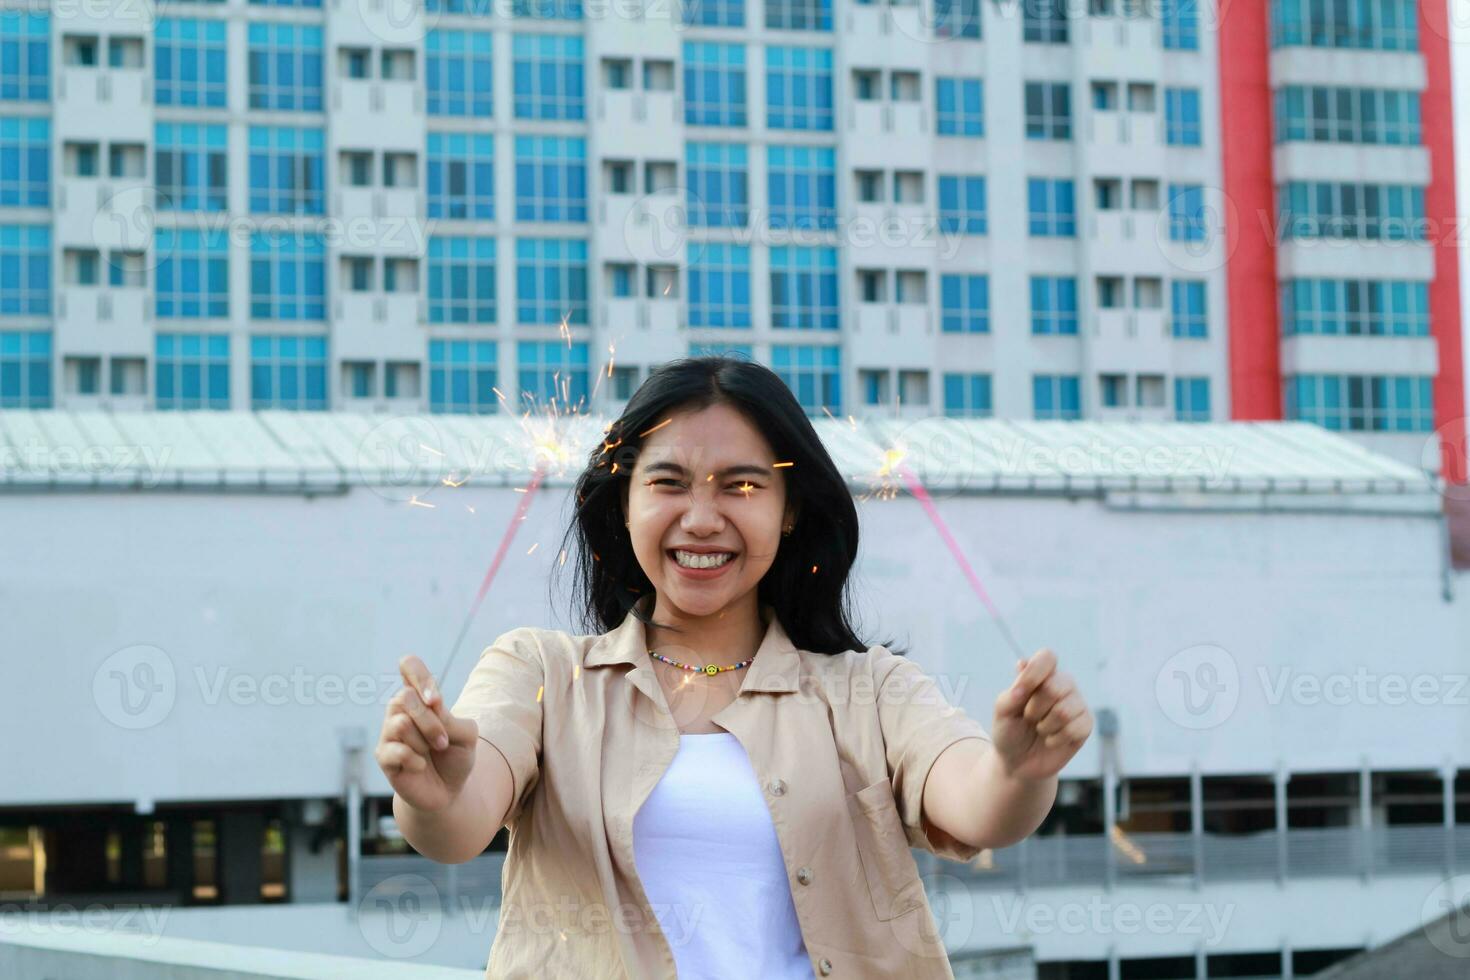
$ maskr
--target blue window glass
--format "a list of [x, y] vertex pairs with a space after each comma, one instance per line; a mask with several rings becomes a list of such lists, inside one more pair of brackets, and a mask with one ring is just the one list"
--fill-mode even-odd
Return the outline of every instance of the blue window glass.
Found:
[[0, 101], [48, 101], [50, 97], [49, 79], [50, 33], [49, 16], [38, 13], [0, 12]]
[[288, 23], [252, 23], [248, 30], [248, 105], [253, 109], [321, 111], [323, 107], [323, 36], [321, 27]]
[[524, 324], [588, 323], [587, 294], [587, 241], [578, 239], [524, 238], [517, 240], [517, 321]]
[[429, 218], [468, 219], [494, 219], [494, 139], [490, 134], [431, 132], [427, 134], [427, 173], [428, 193], [427, 210]]
[[1207, 228], [1203, 186], [1196, 184], [1177, 184], [1169, 183], [1168, 188], [1169, 229], [1170, 239], [1176, 241], [1202, 241], [1206, 239]]
[[325, 242], [319, 234], [303, 232], [272, 232], [254, 232], [251, 237], [251, 301], [250, 314], [252, 318], [274, 320], [319, 320], [325, 318]]
[[1071, 179], [1028, 178], [1028, 213], [1029, 233], [1034, 236], [1071, 237], [1076, 236], [1076, 224], [1074, 183]]
[[1366, 336], [1429, 336], [1428, 283], [1424, 281], [1298, 278], [1286, 280], [1281, 287], [1281, 319], [1283, 335], [1306, 334]]
[[765, 26], [769, 29], [832, 31], [831, 0], [765, 0]]
[[0, 331], [0, 408], [52, 408], [52, 339], [50, 331]]
[[832, 131], [833, 125], [832, 50], [827, 48], [782, 47], [771, 46], [766, 49], [767, 127], [773, 129]]
[[793, 393], [805, 412], [814, 416], [826, 410], [837, 416], [841, 414], [841, 391], [840, 348], [833, 346], [772, 344], [772, 368]]
[[1076, 280], [1072, 277], [1032, 276], [1030, 280], [1031, 315], [1031, 332], [1038, 335], [1051, 334], [1076, 334], [1078, 329]]
[[1055, 419], [1074, 420], [1080, 418], [1080, 383], [1077, 375], [1038, 374], [1033, 376], [1033, 414], [1036, 419]]
[[1210, 422], [1210, 390], [1209, 379], [1206, 375], [1193, 377], [1175, 377], [1174, 385], [1175, 419], [1179, 421], [1194, 422]]
[[202, 125], [190, 123], [156, 123], [155, 128], [155, 157], [156, 205], [159, 210], [223, 212], [228, 209], [227, 130], [226, 125]]
[[229, 336], [224, 334], [177, 333], [158, 333], [155, 338], [154, 376], [155, 407], [162, 410], [179, 409], [208, 409], [225, 410], [230, 409]]
[[1277, 188], [1282, 234], [1288, 238], [1330, 238], [1376, 240], [1424, 240], [1428, 232], [1424, 209], [1424, 187], [1420, 185], [1305, 182], [1294, 181]]
[[434, 235], [428, 241], [429, 317], [431, 323], [495, 323], [497, 319], [496, 304], [496, 240], [489, 237], [459, 237]]
[[1329, 2], [1322, 0], [1271, 0], [1271, 46], [1302, 46], [1393, 51], [1415, 51], [1419, 50], [1418, 29], [1418, 4], [1413, 0], [1361, 0]]
[[564, 341], [521, 341], [517, 343], [518, 388], [523, 409], [539, 413], [553, 408], [560, 413], [585, 411], [589, 392], [589, 348], [586, 342], [574, 342], [569, 345]]
[[512, 16], [519, 19], [564, 20], [579, 20], [583, 18], [583, 8], [580, 0], [512, 0], [511, 10]]
[[978, 78], [968, 78], [936, 76], [937, 131], [939, 135], [974, 137], [983, 136], [982, 80]]
[[324, 410], [328, 407], [326, 378], [327, 364], [327, 337], [308, 335], [253, 335], [250, 339], [251, 363], [251, 408], [258, 409]]
[[1206, 303], [1206, 283], [1201, 280], [1173, 280], [1170, 285], [1172, 329], [1172, 336], [1180, 338], [1204, 338], [1208, 336], [1208, 323]]
[[40, 117], [0, 117], [0, 206], [49, 207], [50, 163], [50, 121]]
[[686, 142], [687, 222], [696, 227], [745, 227], [749, 217], [747, 146], [739, 144]]
[[320, 8], [322, 5], [321, 0], [248, 0], [250, 5], [272, 6], [281, 7], [314, 8]]
[[770, 279], [772, 326], [777, 329], [806, 329], [837, 330], [840, 323], [840, 309], [838, 300], [837, 253], [835, 248], [826, 247], [775, 246], [770, 249]]
[[689, 255], [688, 278], [688, 305], [689, 327], [749, 328], [752, 324], [751, 314], [750, 250], [748, 246], [718, 243], [689, 243], [688, 248]]
[[982, 36], [980, 4], [979, 0], [934, 0], [934, 31], [936, 37], [979, 40]]
[[1072, 138], [1072, 123], [1070, 109], [1070, 82], [1025, 82], [1023, 89], [1026, 139], [1053, 140], [1068, 140]]
[[687, 26], [740, 27], [745, 26], [745, 0], [680, 0], [681, 22]]
[[942, 333], [989, 333], [989, 301], [988, 276], [983, 274], [942, 274], [940, 280]]
[[993, 415], [991, 374], [981, 373], [946, 373], [942, 375], [944, 414], [950, 417], [989, 417]]
[[1408, 375], [1344, 375], [1294, 374], [1284, 377], [1285, 418], [1312, 422], [1330, 430], [1418, 432], [1433, 431], [1432, 376]]
[[228, 286], [229, 240], [227, 232], [219, 229], [210, 230], [158, 228], [153, 236], [157, 263], [155, 298], [156, 315], [161, 318], [225, 318], [229, 316], [229, 290]]
[[512, 41], [513, 67], [514, 117], [519, 118], [553, 120], [583, 120], [585, 115], [584, 76], [584, 45], [582, 37], [565, 35], [530, 35], [516, 34]]
[[745, 50], [743, 45], [687, 41], [683, 44], [685, 123], [690, 125], [743, 127], [747, 125], [746, 98]]
[[492, 36], [488, 31], [435, 31], [428, 32], [425, 41], [427, 112], [430, 116], [491, 117], [493, 104]]
[[1068, 18], [1068, 6], [1065, 0], [1022, 0], [1023, 42], [1032, 43], [1066, 44], [1069, 39]]
[[828, 147], [772, 145], [767, 150], [769, 226], [775, 229], [836, 229], [835, 183], [835, 149]]
[[985, 177], [977, 175], [940, 175], [938, 179], [939, 193], [939, 225], [941, 232], [953, 234], [976, 235], [986, 234], [988, 226]]
[[318, 128], [272, 127], [251, 126], [249, 132], [250, 211], [256, 213], [299, 214], [324, 214], [324, 133]]
[[223, 108], [227, 100], [227, 72], [226, 23], [221, 20], [204, 20], [160, 18], [155, 26], [155, 74], [154, 97], [156, 105]]
[[1201, 146], [1199, 90], [1194, 88], [1165, 87], [1164, 92], [1166, 123], [1166, 141], [1168, 145]]
[[516, 135], [515, 142], [516, 221], [539, 221], [586, 222], [587, 216], [586, 140], [578, 137], [561, 137]]
[[1275, 93], [1275, 116], [1274, 139], [1277, 144], [1291, 140], [1408, 146], [1421, 145], [1420, 95], [1417, 91], [1331, 86], [1294, 86], [1279, 87]]
[[447, 13], [481, 17], [490, 17], [494, 15], [495, 0], [425, 0], [425, 11], [430, 14]]
[[1199, 49], [1198, 0], [1161, 0], [1162, 47], [1167, 50], [1195, 50]]
[[429, 360], [430, 378], [429, 401], [431, 413], [495, 414], [498, 410], [497, 379], [497, 344], [493, 341], [449, 340], [432, 339], [429, 343]]

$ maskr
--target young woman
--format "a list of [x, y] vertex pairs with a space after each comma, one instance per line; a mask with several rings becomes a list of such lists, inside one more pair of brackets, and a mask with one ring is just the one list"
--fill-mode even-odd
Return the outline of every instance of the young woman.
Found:
[[387, 710], [376, 758], [395, 791], [394, 812], [404, 837], [430, 859], [457, 864], [479, 855], [503, 825], [511, 827], [500, 914], [486, 975], [493, 978], [740, 980], [822, 976], [952, 978], [910, 846], [961, 861], [1033, 833], [1054, 801], [1058, 773], [1092, 732], [1092, 713], [1049, 649], [1018, 663], [1014, 683], [997, 698], [990, 730], [946, 702], [933, 679], [890, 646], [864, 644], [849, 625], [848, 575], [858, 550], [858, 519], [850, 491], [788, 387], [768, 368], [743, 360], [707, 356], [670, 362], [639, 387], [576, 483], [577, 519], [569, 530], [586, 635], [524, 626], [501, 635], [484, 651], [452, 710], [418, 657], [401, 662], [405, 684]]

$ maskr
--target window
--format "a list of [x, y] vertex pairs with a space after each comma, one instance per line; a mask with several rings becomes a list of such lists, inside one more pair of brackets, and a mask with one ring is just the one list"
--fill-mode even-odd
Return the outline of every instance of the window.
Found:
[[835, 248], [821, 247], [776, 246], [770, 249], [770, 285], [773, 327], [777, 329], [812, 329], [835, 330], [839, 328], [837, 253]]
[[1023, 20], [1023, 41], [1027, 43], [1047, 43], [1064, 44], [1068, 43], [1068, 17], [1066, 0], [1022, 0]]
[[369, 151], [342, 151], [340, 158], [340, 174], [343, 184], [350, 187], [369, 187], [372, 183], [373, 154]]
[[1314, 422], [1330, 430], [1421, 432], [1433, 431], [1432, 376], [1402, 375], [1339, 375], [1299, 374], [1284, 378], [1286, 419]]
[[1210, 396], [1209, 379], [1206, 375], [1196, 377], [1175, 377], [1174, 385], [1175, 419], [1179, 421], [1192, 422], [1206, 422], [1210, 420]]
[[417, 294], [419, 290], [418, 259], [406, 257], [385, 257], [383, 261], [384, 279], [384, 291], [388, 293], [405, 294]]
[[649, 194], [668, 194], [678, 191], [677, 166], [671, 161], [647, 161], [644, 166], [644, 193]]
[[603, 164], [604, 178], [604, 189], [607, 194], [624, 195], [633, 193], [633, 162], [624, 160], [605, 160]]
[[602, 79], [603, 87], [608, 90], [627, 90], [631, 88], [632, 82], [632, 60], [627, 58], [602, 58]]
[[494, 218], [494, 138], [488, 133], [443, 133], [430, 131], [427, 136], [428, 168], [428, 194], [427, 211], [430, 218], [490, 220]]
[[538, 412], [552, 406], [559, 406], [560, 411], [576, 411], [579, 407], [584, 410], [589, 394], [589, 348], [586, 342], [522, 341], [517, 343], [518, 388], [524, 409]]
[[155, 73], [154, 97], [156, 105], [171, 106], [224, 108], [227, 100], [226, 22], [219, 20], [195, 20], [160, 18], [155, 25], [154, 59]]
[[893, 172], [893, 201], [897, 204], [917, 205], [924, 203], [924, 173], [920, 171], [910, 171], [905, 170]]
[[1030, 280], [1031, 320], [1031, 333], [1038, 335], [1076, 335], [1078, 326], [1077, 317], [1076, 279], [1072, 277], [1046, 276], [1032, 276]]
[[1122, 408], [1127, 406], [1127, 374], [1101, 374], [1099, 380], [1101, 406], [1107, 408]]
[[991, 374], [983, 373], [943, 373], [942, 378], [944, 405], [944, 415], [951, 417], [989, 417], [993, 415]]
[[227, 211], [227, 126], [221, 125], [158, 123], [155, 127], [155, 177], [158, 191], [157, 206], [160, 210]]
[[1430, 316], [1427, 281], [1346, 279], [1308, 279], [1287, 279], [1280, 288], [1282, 335], [1307, 334], [1362, 336], [1409, 336], [1426, 337], [1430, 335]]
[[51, 235], [49, 225], [0, 225], [0, 315], [46, 315], [50, 313], [51, 267]]
[[858, 374], [859, 387], [862, 393], [862, 404], [872, 406], [879, 406], [886, 405], [889, 399], [889, 387], [890, 372], [886, 370], [866, 369], [859, 369]]
[[751, 310], [750, 250], [748, 246], [718, 243], [688, 243], [688, 314], [690, 327], [748, 328], [752, 325]]
[[108, 252], [108, 270], [109, 286], [117, 288], [142, 288], [146, 286], [145, 254], [141, 251], [113, 249]]
[[325, 244], [321, 235], [305, 232], [258, 232], [252, 233], [250, 250], [251, 290], [250, 317], [257, 319], [282, 320], [319, 320], [325, 318]]
[[1066, 82], [1026, 82], [1024, 89], [1026, 135], [1028, 139], [1049, 139], [1066, 140], [1071, 139], [1070, 84]]
[[608, 291], [612, 298], [632, 298], [636, 296], [635, 287], [636, 266], [631, 263], [609, 263], [606, 267]]
[[366, 48], [348, 47], [340, 47], [339, 52], [339, 66], [341, 75], [347, 79], [361, 80], [371, 78], [371, 50]]
[[[0, 408], [50, 408], [52, 404], [52, 339], [50, 331], [0, 331]], [[0, 252], [0, 270], [7, 257]]]
[[769, 222], [772, 229], [836, 229], [835, 189], [835, 149], [828, 147], [813, 147], [773, 145], [767, 148]]
[[425, 41], [427, 108], [427, 115], [488, 118], [492, 116], [493, 98], [493, 76], [490, 32], [477, 31], [436, 31], [428, 31]]
[[1155, 110], [1155, 87], [1152, 83], [1130, 82], [1127, 85], [1127, 109], [1132, 112], [1152, 114]]
[[323, 107], [322, 48], [322, 28], [288, 23], [252, 23], [248, 29], [249, 51], [249, 107], [255, 109], [321, 111]]
[[1418, 34], [1418, 5], [1412, 0], [1359, 0], [1353, 3], [1339, 2], [1327, 3], [1322, 0], [1274, 0], [1271, 4], [1271, 43], [1273, 47], [1296, 45], [1319, 47], [1395, 51], [1417, 51], [1419, 47]]
[[1100, 211], [1111, 211], [1120, 209], [1122, 196], [1121, 181], [1116, 178], [1094, 178], [1094, 186], [1095, 208]]
[[154, 235], [154, 247], [157, 258], [155, 297], [156, 315], [160, 318], [224, 318], [229, 316], [229, 291], [228, 286], [229, 236], [224, 230], [171, 229], [158, 228]]
[[982, 235], [987, 233], [987, 206], [985, 177], [977, 175], [939, 175], [938, 180], [939, 212], [940, 232], [970, 235]]
[[840, 349], [833, 346], [772, 344], [772, 368], [793, 393], [807, 415], [817, 415], [825, 409], [835, 415], [841, 412]]
[[[48, 207], [50, 178], [50, 121], [41, 117], [0, 117], [0, 206], [23, 207]], [[95, 146], [91, 169], [95, 172]]]
[[63, 250], [63, 270], [66, 283], [70, 285], [85, 286], [96, 286], [99, 282], [100, 255], [97, 250], [69, 248]]
[[143, 144], [114, 143], [109, 146], [109, 176], [116, 178], [143, 178], [145, 174], [145, 148]]
[[979, 137], [983, 134], [982, 81], [977, 78], [936, 77], [937, 131], [939, 135]]
[[1122, 276], [1100, 276], [1096, 278], [1097, 296], [1097, 304], [1100, 309], [1119, 309], [1123, 307], [1124, 290]]
[[434, 235], [428, 241], [429, 317], [430, 323], [493, 323], [497, 321], [496, 298], [496, 240], [491, 237], [455, 237]]
[[110, 68], [133, 69], [142, 68], [144, 63], [144, 52], [143, 39], [139, 37], [112, 36], [108, 40], [108, 64]]
[[[383, 187], [388, 188], [410, 188], [418, 186], [418, 175], [416, 154], [404, 152], [391, 152], [385, 150], [383, 154]], [[465, 176], [472, 177], [478, 182], [482, 175], [478, 169], [471, 169]], [[478, 193], [479, 187], [477, 182], [476, 187]]]
[[935, 36], [941, 38], [955, 38], [979, 40], [982, 35], [980, 5], [979, 0], [934, 0], [934, 26]]
[[860, 302], [869, 304], [886, 303], [888, 298], [887, 283], [887, 271], [880, 269], [856, 269]]
[[1035, 420], [1056, 419], [1074, 420], [1080, 418], [1079, 378], [1075, 375], [1035, 374], [1033, 378], [1033, 413]]
[[1411, 146], [1422, 144], [1419, 95], [1418, 91], [1322, 86], [1286, 86], [1275, 91], [1275, 143], [1291, 140]]
[[1135, 403], [1137, 407], [1146, 408], [1163, 408], [1165, 403], [1165, 380], [1162, 375], [1152, 374], [1139, 374], [1136, 380]]
[[[341, 283], [344, 290], [356, 293], [370, 292], [375, 289], [374, 278], [374, 259], [369, 256], [341, 256]], [[432, 249], [433, 239], [430, 243]]]
[[416, 362], [385, 362], [384, 383], [385, 398], [413, 400], [418, 398], [420, 393], [420, 365]]
[[514, 117], [519, 118], [549, 120], [582, 120], [585, 116], [584, 87], [584, 43], [582, 37], [567, 35], [533, 35], [515, 34], [513, 40]]
[[1170, 239], [1174, 241], [1205, 241], [1207, 229], [1202, 185], [1192, 184], [1172, 184], [1168, 185], [1169, 209], [1169, 227]]
[[498, 411], [497, 378], [497, 344], [491, 341], [447, 340], [433, 339], [429, 341], [430, 411], [436, 413], [494, 414]]
[[226, 410], [230, 408], [229, 336], [224, 334], [160, 333], [155, 336], [155, 408], [162, 410], [181, 409], [209, 409]]
[[[97, 177], [99, 146], [96, 142], [68, 142], [63, 145], [63, 156], [66, 175], [76, 177]], [[0, 153], [4, 152], [5, 131], [10, 120], [0, 119]], [[15, 167], [0, 168], [0, 180], [5, 173], [16, 172]], [[22, 120], [21, 123], [32, 122], [45, 122], [45, 120]], [[26, 166], [23, 158], [20, 162], [21, 169]]]
[[681, 0], [680, 6], [683, 24], [690, 26], [721, 27], [743, 27], [745, 23], [745, 0]]
[[685, 122], [690, 125], [743, 127], [747, 124], [746, 103], [745, 50], [741, 44], [723, 44], [704, 42], [685, 42], [683, 47], [684, 63], [684, 78]]
[[1197, 0], [1161, 0], [1162, 47], [1166, 50], [1197, 50], [1199, 46]]
[[856, 194], [857, 200], [861, 203], [881, 203], [885, 200], [884, 193], [883, 172], [874, 170], [855, 170]]
[[50, 33], [49, 17], [43, 13], [0, 12], [0, 101], [48, 101], [50, 97], [49, 81]]
[[251, 409], [270, 409], [325, 410], [327, 406], [327, 338], [318, 336], [276, 335], [255, 335], [250, 338], [251, 362]]
[[895, 275], [895, 282], [896, 288], [895, 299], [897, 303], [911, 305], [924, 305], [927, 301], [927, 281], [926, 274], [921, 270], [896, 270]]
[[559, 324], [563, 322], [584, 324], [588, 322], [587, 295], [587, 242], [579, 239], [523, 238], [517, 240], [517, 321], [526, 324]]
[[322, 4], [320, 0], [249, 0], [250, 5], [257, 5], [285, 7], [320, 8]]
[[645, 270], [646, 276], [646, 286], [645, 295], [654, 301], [677, 300], [680, 295], [678, 287], [678, 271], [676, 267], [668, 265], [648, 265]]
[[324, 214], [323, 133], [321, 129], [251, 126], [249, 130], [250, 210], [255, 213]]
[[930, 404], [929, 391], [929, 377], [927, 371], [915, 370], [898, 370], [899, 404], [920, 407], [926, 407]]
[[146, 384], [146, 366], [144, 358], [117, 357], [113, 356], [109, 368], [109, 390], [112, 395], [119, 396], [141, 397], [145, 394]]
[[1075, 218], [1074, 185], [1071, 179], [1029, 178], [1028, 184], [1029, 233], [1034, 236], [1070, 237], [1076, 235]]
[[983, 274], [943, 274], [940, 280], [941, 314], [942, 333], [989, 333], [989, 303], [988, 276]]
[[1168, 145], [1201, 146], [1199, 89], [1167, 87], [1165, 91], [1166, 141]]
[[907, 71], [893, 70], [890, 75], [890, 99], [896, 103], [903, 102], [915, 103], [921, 100], [921, 85], [920, 74], [915, 71]]
[[686, 181], [688, 188], [688, 225], [695, 227], [743, 227], [748, 223], [749, 209], [747, 150], [743, 144], [704, 143], [686, 142]]
[[63, 373], [68, 394], [87, 396], [100, 394], [101, 358], [94, 356], [66, 357], [63, 363]]
[[98, 51], [98, 38], [93, 35], [77, 35], [69, 34], [63, 36], [63, 59], [65, 65], [76, 67], [96, 67], [98, 63], [97, 57]]
[[1206, 301], [1206, 283], [1201, 280], [1173, 280], [1170, 284], [1170, 295], [1172, 326], [1172, 336], [1178, 338], [1203, 338], [1208, 335]]
[[1099, 81], [1092, 81], [1090, 87], [1093, 109], [1100, 111], [1115, 111], [1118, 107], [1118, 87], [1115, 82]]
[[540, 19], [580, 20], [583, 16], [581, 0], [512, 0], [511, 14], [517, 18]]
[[869, 69], [854, 69], [852, 73], [853, 81], [854, 98], [858, 101], [878, 101], [881, 97], [881, 71]]
[[1132, 210], [1157, 211], [1159, 206], [1159, 186], [1158, 181], [1150, 179], [1134, 179], [1131, 183], [1130, 188], [1131, 200], [1130, 205]]
[[516, 221], [557, 221], [586, 222], [587, 216], [586, 140], [576, 137], [534, 136], [516, 135], [515, 142]]
[[831, 131], [833, 126], [832, 50], [824, 48], [784, 47], [771, 46], [766, 49], [767, 126], [772, 129]]
[[672, 92], [674, 88], [674, 66], [672, 61], [661, 59], [646, 59], [643, 64], [643, 86], [646, 91], [653, 91]]
[[765, 26], [769, 29], [832, 31], [831, 0], [765, 0]]
[[342, 388], [348, 398], [359, 399], [371, 399], [376, 397], [375, 364], [371, 361], [342, 361], [343, 381]]
[[1141, 310], [1155, 310], [1162, 308], [1162, 281], [1159, 277], [1141, 276], [1133, 278], [1133, 308]]
[[380, 70], [381, 78], [385, 81], [413, 81], [415, 76], [414, 66], [415, 60], [415, 51], [411, 49], [396, 49], [384, 48], [380, 54]]
[[[638, 386], [639, 368], [635, 365], [613, 365], [611, 372], [611, 394], [613, 398], [622, 401], [628, 401]], [[691, 349], [691, 356], [698, 356], [693, 354]]]

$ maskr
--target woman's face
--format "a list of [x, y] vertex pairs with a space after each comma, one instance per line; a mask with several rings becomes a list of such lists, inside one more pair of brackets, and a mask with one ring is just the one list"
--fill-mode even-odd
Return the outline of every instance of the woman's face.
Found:
[[[784, 528], [796, 516], [786, 508], [785, 469], [772, 467], [778, 461], [761, 433], [737, 410], [721, 403], [701, 410], [677, 412], [646, 438], [631, 476], [624, 508], [636, 557], [662, 602], [691, 618], [715, 614], [754, 590], [774, 560]], [[720, 568], [692, 569], [679, 566], [674, 551], [683, 547], [732, 555]]]

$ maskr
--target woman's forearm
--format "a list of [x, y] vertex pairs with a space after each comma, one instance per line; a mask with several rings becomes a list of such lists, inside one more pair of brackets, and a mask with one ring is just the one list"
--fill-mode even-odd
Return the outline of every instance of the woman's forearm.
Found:
[[994, 847], [1008, 847], [1029, 836], [1040, 826], [1054, 804], [1058, 787], [1058, 776], [1030, 780], [1006, 774], [999, 752], [991, 749], [983, 753], [978, 766], [978, 812], [981, 825], [988, 828], [986, 835]]
[[976, 738], [955, 742], [936, 759], [926, 782], [923, 805], [927, 819], [946, 833], [964, 843], [976, 847], [1000, 848], [1009, 846], [1032, 834], [1044, 819], [1054, 802], [1058, 783], [1057, 776], [1031, 780], [1008, 775], [1001, 762], [1001, 757], [990, 742]]
[[416, 808], [395, 793], [393, 800], [393, 811], [400, 833], [421, 854], [439, 863], [458, 864], [472, 859], [485, 851], [504, 822], [513, 790], [508, 766], [498, 750], [482, 741], [478, 745], [473, 769], [457, 796], [442, 810], [432, 811]]

